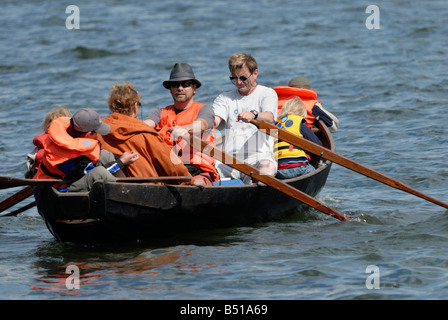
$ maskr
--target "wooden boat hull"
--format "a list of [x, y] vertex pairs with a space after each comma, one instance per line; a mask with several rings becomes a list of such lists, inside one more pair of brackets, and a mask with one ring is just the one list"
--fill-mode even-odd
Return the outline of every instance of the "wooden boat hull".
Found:
[[[49, 230], [58, 240], [78, 242], [91, 244], [100, 242], [130, 240], [143, 240], [164, 237], [195, 229], [229, 227], [283, 219], [300, 209], [304, 204], [269, 186], [255, 184], [249, 185], [205, 187], [124, 183], [107, 183], [97, 182], [89, 193], [60, 193], [51, 187], [35, 187], [34, 191], [39, 213], [44, 219]], [[312, 196], [316, 196], [325, 185], [332, 163], [324, 160], [314, 172], [300, 177], [283, 181]], [[327, 130], [323, 130], [322, 140], [327, 147], [334, 149], [333, 139]], [[321, 161], [316, 156], [314, 162]]]

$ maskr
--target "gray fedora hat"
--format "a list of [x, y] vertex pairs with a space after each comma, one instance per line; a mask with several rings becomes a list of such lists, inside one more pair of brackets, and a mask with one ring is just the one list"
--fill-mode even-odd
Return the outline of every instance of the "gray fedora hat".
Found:
[[176, 82], [180, 81], [191, 80], [195, 82], [198, 89], [201, 85], [201, 82], [196, 79], [191, 66], [189, 64], [185, 63], [176, 63], [172, 69], [171, 71], [170, 78], [169, 80], [163, 82], [163, 86], [167, 89], [171, 89], [170, 88], [169, 82]]

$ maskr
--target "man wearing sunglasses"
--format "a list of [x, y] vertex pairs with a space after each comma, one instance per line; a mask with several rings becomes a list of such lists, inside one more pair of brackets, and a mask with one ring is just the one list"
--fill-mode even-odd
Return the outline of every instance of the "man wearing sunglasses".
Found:
[[201, 134], [201, 138], [210, 144], [214, 145], [214, 114], [213, 110], [210, 106], [194, 101], [194, 97], [196, 90], [201, 86], [201, 82], [197, 80], [190, 65], [186, 63], [176, 63], [172, 69], [169, 80], [163, 81], [163, 86], [170, 91], [174, 103], [164, 108], [151, 110], [144, 122], [150, 126], [154, 127], [169, 145], [176, 151], [178, 155], [188, 168], [190, 173], [194, 178], [193, 184], [203, 186], [212, 186], [213, 182], [219, 180], [219, 176], [214, 166], [215, 162], [213, 158], [198, 151], [190, 147], [186, 141], [180, 138], [193, 134]]
[[[274, 139], [259, 131], [257, 127], [249, 122], [253, 119], [273, 123], [277, 115], [278, 96], [273, 89], [257, 84], [258, 68], [256, 60], [249, 54], [244, 53], [231, 56], [228, 63], [230, 72], [230, 79], [237, 89], [222, 93], [214, 100], [213, 107], [215, 114], [215, 124], [218, 129], [226, 129], [225, 134], [224, 151], [258, 168], [261, 174], [275, 175], [277, 168], [277, 162], [274, 157], [273, 147]], [[221, 176], [236, 179], [241, 179], [247, 184], [251, 182], [251, 178], [222, 163], [218, 163], [216, 166]]]

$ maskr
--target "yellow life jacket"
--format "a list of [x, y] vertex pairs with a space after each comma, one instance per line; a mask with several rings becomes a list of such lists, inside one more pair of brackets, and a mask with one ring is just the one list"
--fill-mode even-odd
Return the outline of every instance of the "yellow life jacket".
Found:
[[[276, 159], [289, 158], [303, 158], [304, 162], [308, 160], [305, 152], [301, 149], [293, 145], [281, 140], [276, 139], [275, 144], [274, 150]], [[288, 131], [289, 132], [299, 136], [303, 137], [300, 131], [300, 126], [304, 118], [296, 115], [289, 115], [285, 116], [277, 122], [277, 126]]]

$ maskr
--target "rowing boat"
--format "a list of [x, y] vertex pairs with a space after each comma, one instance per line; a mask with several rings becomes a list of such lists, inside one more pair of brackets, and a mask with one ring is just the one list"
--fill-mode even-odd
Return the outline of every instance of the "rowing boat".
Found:
[[[303, 209], [306, 205], [280, 191], [259, 183], [247, 185], [227, 185], [203, 187], [184, 185], [129, 183], [110, 183], [96, 182], [90, 192], [62, 193], [47, 185], [33, 187], [38, 210], [52, 235], [58, 240], [90, 244], [114, 241], [140, 241], [164, 237], [194, 230], [249, 225], [254, 223], [281, 220]], [[313, 154], [312, 163], [316, 168], [314, 172], [298, 177], [281, 181], [313, 197], [317, 195], [325, 185], [332, 163]], [[335, 147], [333, 138], [326, 127], [320, 122], [319, 136], [324, 146], [334, 152]]]

